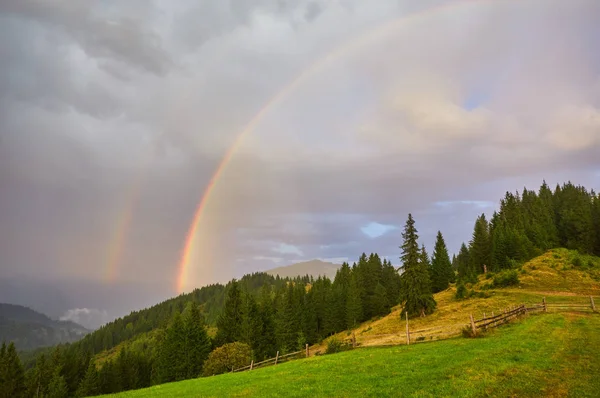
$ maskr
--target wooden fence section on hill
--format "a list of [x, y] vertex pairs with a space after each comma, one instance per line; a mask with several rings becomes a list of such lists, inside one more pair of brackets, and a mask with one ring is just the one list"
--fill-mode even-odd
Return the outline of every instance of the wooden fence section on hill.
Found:
[[279, 363], [288, 361], [293, 359], [304, 358], [309, 356], [309, 348], [307, 343], [305, 350], [289, 353], [284, 355], [280, 355], [278, 350], [276, 357], [264, 360], [256, 363], [252, 360], [251, 364], [244, 367], [233, 370], [233, 372], [237, 372], [247, 370], [253, 370], [257, 368], [271, 365], [275, 365]]
[[[348, 338], [344, 339], [345, 343], [355, 348], [359, 347], [381, 347], [413, 344], [423, 342], [441, 340], [462, 335], [464, 330], [469, 330], [473, 336], [482, 331], [500, 326], [523, 315], [538, 311], [545, 312], [554, 311], [581, 311], [590, 310], [597, 313], [594, 297], [590, 295], [588, 303], [575, 303], [571, 302], [557, 303], [547, 303], [545, 296], [541, 303], [523, 304], [506, 308], [489, 314], [484, 313], [481, 319], [474, 319], [473, 315], [469, 314], [469, 323], [464, 323], [449, 325], [445, 325], [410, 331], [408, 317], [406, 313], [406, 328], [397, 333], [389, 334], [369, 334], [369, 338], [378, 340], [378, 344], [368, 345], [357, 344], [355, 332]], [[250, 365], [233, 370], [233, 372], [245, 371], [276, 364], [294, 359], [309, 357], [310, 353], [308, 343], [304, 350], [282, 355], [278, 351], [276, 357], [255, 363], [253, 360]]]

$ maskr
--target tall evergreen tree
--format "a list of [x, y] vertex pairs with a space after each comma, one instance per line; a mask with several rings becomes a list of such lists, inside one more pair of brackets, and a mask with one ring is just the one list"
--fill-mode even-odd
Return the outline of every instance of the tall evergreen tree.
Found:
[[489, 232], [489, 226], [484, 213], [476, 221], [472, 238], [469, 249], [470, 273], [478, 274], [483, 273], [483, 269], [484, 265], [490, 267], [491, 250]]
[[597, 256], [600, 256], [600, 194], [596, 195], [592, 193], [592, 217], [595, 240], [593, 253]]
[[215, 339], [218, 346], [226, 343], [231, 343], [240, 340], [240, 327], [243, 317], [243, 304], [242, 297], [238, 282], [234, 279], [231, 283], [223, 309], [217, 321], [217, 325], [218, 331]]
[[266, 284], [261, 288], [259, 310], [261, 318], [261, 325], [262, 329], [258, 346], [255, 352], [256, 359], [261, 360], [272, 357], [276, 350], [276, 342], [274, 318], [274, 310], [271, 287]]
[[349, 328], [353, 328], [357, 326], [363, 319], [363, 314], [362, 303], [360, 295], [360, 289], [358, 283], [356, 272], [352, 271], [348, 292], [346, 308], [347, 326]]
[[10, 342], [8, 346], [3, 345], [0, 349], [0, 368], [2, 385], [0, 383], [0, 394], [5, 397], [24, 397], [26, 392], [24, 369], [16, 351], [14, 343]]
[[189, 302], [183, 317], [183, 327], [184, 343], [186, 374], [186, 378], [194, 378], [199, 377], [204, 363], [211, 351], [211, 342], [203, 323], [198, 306], [194, 302]]
[[[182, 318], [178, 311], [176, 312], [170, 324], [165, 331], [163, 339], [159, 346], [158, 355], [156, 366], [157, 370], [157, 377], [160, 383], [163, 383], [182, 380], [186, 378], [187, 374], [187, 370], [185, 344], [186, 337], [184, 331], [184, 326]], [[119, 371], [121, 378], [120, 384], [123, 389], [128, 389], [127, 383], [123, 381], [123, 374]], [[121, 359], [120, 363], [124, 363]]]
[[61, 373], [61, 367], [59, 366], [54, 368], [53, 374], [48, 387], [48, 398], [67, 398], [69, 393], [67, 384], [64, 378]]
[[448, 288], [450, 282], [453, 282], [454, 278], [454, 271], [453, 271], [445, 241], [440, 231], [438, 231], [434, 250], [431, 263], [431, 269], [432, 289], [433, 293], [442, 291]]
[[98, 373], [96, 366], [93, 361], [90, 361], [88, 368], [85, 375], [80, 384], [77, 390], [77, 396], [82, 397], [95, 396], [100, 394], [100, 389]]
[[419, 250], [417, 230], [412, 216], [410, 212], [402, 235], [403, 239], [402, 252], [401, 261], [402, 259], [401, 292], [400, 301], [403, 307], [402, 314], [406, 312], [410, 315], [424, 315], [432, 313], [436, 307], [436, 303], [432, 295], [427, 263], [423, 251]]

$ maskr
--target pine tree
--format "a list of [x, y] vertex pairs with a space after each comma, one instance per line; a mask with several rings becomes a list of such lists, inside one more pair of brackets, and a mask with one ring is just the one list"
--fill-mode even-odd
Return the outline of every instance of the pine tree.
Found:
[[402, 314], [406, 312], [410, 315], [423, 315], [432, 313], [436, 307], [436, 303], [431, 292], [431, 286], [428, 271], [428, 266], [424, 251], [419, 250], [417, 233], [414, 220], [410, 212], [402, 236], [404, 241], [401, 247], [402, 251], [401, 261], [402, 260], [401, 290], [400, 301], [403, 307]]
[[398, 299], [400, 292], [400, 277], [397, 271], [390, 261], [384, 260], [382, 266], [382, 278], [381, 282], [386, 290], [386, 295], [388, 299], [389, 309], [398, 303]]
[[[41, 397], [47, 395], [47, 390], [50, 380], [52, 376], [52, 370], [50, 367], [50, 363], [46, 360], [46, 355], [42, 353], [39, 357], [37, 357], [35, 362], [35, 366], [32, 370], [31, 376], [28, 383], [28, 396]], [[1, 378], [1, 372], [0, 370], [0, 380]], [[0, 385], [2, 385], [1, 381]]]
[[489, 232], [489, 226], [483, 213], [476, 221], [472, 238], [469, 249], [470, 270], [468, 271], [472, 274], [478, 274], [483, 273], [483, 265], [490, 266], [491, 250]]
[[383, 316], [389, 313], [390, 306], [385, 287], [379, 282], [375, 288], [375, 291], [373, 296], [374, 314], [376, 316]]
[[8, 346], [3, 345], [0, 349], [0, 370], [2, 374], [2, 384], [0, 384], [0, 393], [6, 397], [22, 397], [26, 395], [25, 376], [23, 367], [13, 342], [10, 342]]
[[259, 310], [261, 318], [261, 325], [262, 329], [258, 346], [255, 353], [256, 359], [261, 360], [272, 357], [276, 350], [276, 341], [274, 319], [274, 311], [271, 287], [265, 283], [261, 289]]
[[6, 344], [3, 340], [1, 347], [0, 348], [0, 396], [2, 397], [6, 396], [4, 389], [5, 384], [6, 380], [7, 371], [6, 360]]
[[348, 292], [346, 309], [347, 325], [348, 328], [353, 328], [357, 326], [363, 319], [362, 301], [360, 295], [360, 289], [358, 285], [357, 277], [354, 271], [352, 271]]
[[194, 302], [189, 302], [183, 317], [184, 350], [186, 355], [185, 360], [186, 374], [186, 378], [195, 378], [200, 376], [203, 365], [211, 350], [211, 342], [203, 323], [198, 306]]
[[53, 374], [48, 387], [48, 398], [64, 398], [68, 397], [68, 389], [67, 384], [64, 378], [61, 373], [62, 368], [59, 366], [54, 368]]
[[592, 217], [594, 233], [595, 237], [594, 248], [593, 252], [596, 256], [600, 256], [600, 194], [596, 195], [592, 193]]
[[300, 324], [301, 316], [299, 316], [298, 306], [295, 299], [293, 283], [289, 283], [281, 303], [278, 313], [278, 345], [281, 352], [291, 352], [295, 350], [297, 344], [298, 334], [300, 331]]
[[431, 263], [432, 274], [431, 272], [432, 286], [432, 290], [434, 293], [442, 291], [448, 288], [450, 282], [453, 282], [454, 278], [454, 274], [445, 242], [441, 232], [438, 230], [434, 251]]
[[240, 340], [240, 330], [239, 326], [241, 325], [243, 316], [243, 305], [240, 288], [238, 283], [235, 279], [231, 282], [224, 307], [217, 321], [218, 332], [217, 330], [216, 341], [217, 345], [221, 345], [227, 343], [231, 343]]
[[99, 395], [101, 391], [100, 392], [98, 372], [95, 365], [93, 361], [90, 361], [89, 365], [84, 377], [81, 382], [77, 390], [77, 397], [85, 397]]
[[[187, 374], [187, 366], [186, 362], [187, 354], [185, 350], [185, 340], [184, 325], [180, 313], [176, 312], [170, 324], [165, 331], [163, 339], [159, 346], [157, 362], [157, 377], [160, 383], [182, 380], [186, 378]], [[120, 374], [121, 378], [121, 386], [124, 390], [128, 388], [126, 381], [122, 379], [124, 374]], [[124, 361], [118, 361], [119, 364]]]

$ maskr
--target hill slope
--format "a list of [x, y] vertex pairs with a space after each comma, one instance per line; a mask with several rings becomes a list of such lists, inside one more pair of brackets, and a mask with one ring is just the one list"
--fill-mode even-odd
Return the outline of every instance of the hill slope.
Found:
[[48, 317], [29, 308], [17, 305], [0, 303], [0, 341], [13, 341], [18, 349], [23, 350], [27, 350], [64, 343], [77, 341], [91, 331], [73, 322], [67, 321], [59, 321], [53, 320]]
[[320, 260], [309, 260], [311, 261], [302, 262], [286, 266], [280, 267], [265, 271], [267, 274], [275, 276], [278, 275], [283, 278], [309, 275], [315, 278], [319, 276], [325, 276], [332, 280], [334, 278], [337, 271], [341, 265], [328, 262], [324, 262]]
[[402, 396], [445, 397], [513, 396], [528, 397], [594, 396], [600, 389], [600, 379], [594, 376], [600, 373], [600, 363], [597, 354], [600, 349], [600, 336], [596, 332], [600, 327], [600, 317], [595, 315], [550, 314], [530, 316], [523, 321], [497, 330], [493, 336], [479, 339], [453, 339], [431, 344], [364, 349], [294, 361], [249, 372], [230, 374], [166, 384], [115, 395], [119, 397], [264, 396]]
[[[471, 298], [460, 300], [455, 299], [456, 287], [452, 286], [447, 290], [434, 295], [437, 305], [436, 312], [424, 318], [410, 319], [410, 329], [415, 330], [436, 327], [447, 327], [459, 330], [469, 322], [469, 314], [473, 314], [475, 318], [481, 318], [485, 312], [488, 316], [493, 312], [498, 313], [504, 309], [524, 303], [530, 304], [541, 303], [544, 296], [549, 303], [562, 302], [588, 304], [590, 295], [596, 297], [596, 302], [600, 301], [600, 258], [582, 255], [577, 252], [564, 249], [554, 249], [524, 264], [519, 271], [519, 285], [503, 288], [490, 288], [493, 278], [491, 273], [487, 277], [480, 275], [478, 284], [466, 288], [473, 293]], [[400, 308], [396, 306], [389, 315], [363, 323], [354, 330], [357, 343], [363, 346], [369, 346], [404, 342], [405, 321], [400, 319]], [[334, 336], [340, 339], [349, 339], [348, 332], [341, 332]], [[396, 334], [398, 337], [380, 336], [383, 334]], [[320, 346], [314, 348], [323, 351], [326, 343]]]

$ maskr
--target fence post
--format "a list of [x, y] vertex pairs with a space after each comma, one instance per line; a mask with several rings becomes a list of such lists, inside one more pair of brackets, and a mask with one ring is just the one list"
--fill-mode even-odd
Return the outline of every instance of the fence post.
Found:
[[[496, 320], [494, 319], [493, 323], [494, 321], [494, 328], [496, 325]], [[494, 318], [494, 313], [492, 310], [492, 314], [491, 317]]]
[[590, 300], [592, 309], [595, 313], [596, 309], [594, 301], [593, 296], [590, 296]]
[[543, 297], [543, 302], [544, 312], [547, 312], [547, 308], [546, 299], [547, 298]]
[[411, 344], [410, 343], [409, 325], [408, 322], [408, 312], [405, 312], [406, 318], [406, 331], [407, 345]]
[[352, 343], [354, 349], [356, 346], [356, 342], [355, 333], [353, 330], [352, 339]]
[[[484, 311], [483, 315], [484, 323], [486, 323], [488, 322], [485, 322], [486, 318], [486, 314]], [[485, 326], [486, 331], [487, 329], [487, 324]]]
[[308, 342], [305, 346], [306, 357], [308, 358], [309, 356], [309, 347]]
[[278, 361], [279, 353], [279, 351], [277, 351], [276, 355], [275, 362], [274, 364], [276, 365]]
[[470, 320], [472, 331], [474, 336], [476, 336], [477, 332], [476, 327], [474, 321], [473, 315], [471, 313], [470, 315]]
[[250, 371], [253, 370], [254, 359], [253, 361], [252, 359], [250, 366]]

